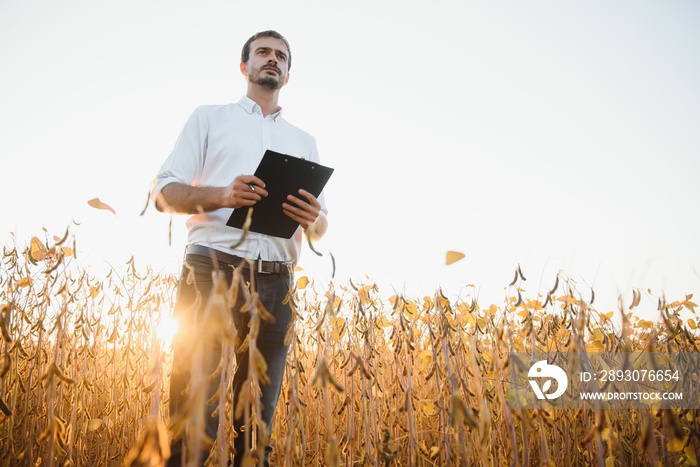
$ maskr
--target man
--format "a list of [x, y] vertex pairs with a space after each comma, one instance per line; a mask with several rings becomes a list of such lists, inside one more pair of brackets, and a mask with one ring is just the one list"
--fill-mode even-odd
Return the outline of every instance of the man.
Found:
[[[262, 384], [262, 418], [270, 429], [282, 382], [287, 352], [284, 340], [291, 317], [290, 305], [283, 303], [292, 280], [293, 265], [298, 259], [304, 230], [311, 240], [320, 239], [327, 227], [323, 194], [317, 198], [303, 190], [279, 207], [285, 214], [299, 223], [300, 227], [290, 239], [277, 238], [251, 232], [236, 246], [244, 232], [226, 225], [233, 208], [250, 208], [267, 195], [265, 182], [252, 174], [267, 149], [319, 162], [315, 140], [311, 135], [287, 123], [282, 117], [278, 101], [280, 90], [288, 82], [292, 56], [287, 40], [275, 31], [263, 31], [252, 36], [243, 46], [240, 69], [247, 82], [247, 93], [238, 103], [219, 106], [203, 106], [196, 109], [186, 124], [172, 152], [157, 176], [155, 192], [156, 207], [161, 211], [192, 214], [187, 223], [189, 232], [186, 259], [178, 290], [176, 315], [190, 332], [203, 312], [212, 287], [212, 270], [219, 269], [231, 282], [233, 267], [243, 267], [244, 277], [254, 276], [255, 289], [264, 307], [274, 318], [274, 322], [263, 322], [257, 337], [257, 345], [267, 364], [268, 384]], [[187, 410], [192, 350], [185, 339], [177, 339], [174, 349], [170, 394], [171, 420]], [[236, 354], [236, 372], [233, 379], [234, 406], [248, 375], [248, 353]], [[232, 311], [234, 322], [241, 341], [248, 331], [250, 313], [239, 309], [244, 303], [240, 297]], [[204, 358], [204, 372], [208, 377], [217, 367], [221, 351], [221, 342], [214, 342]], [[233, 422], [238, 434], [235, 440], [236, 455], [234, 465], [238, 465], [246, 448], [241, 428], [245, 422], [240, 417]], [[182, 437], [176, 437], [172, 445], [170, 465], [180, 465], [184, 459]], [[207, 435], [214, 440], [217, 434], [218, 420], [210, 416], [213, 406], [208, 406], [205, 415]], [[216, 392], [219, 382], [214, 377], [207, 398]], [[190, 453], [186, 457], [196, 456], [204, 463], [206, 452]], [[194, 273], [194, 284], [186, 281], [191, 268]], [[268, 445], [265, 454], [265, 464], [270, 449]], [[253, 261], [253, 268], [243, 257]]]

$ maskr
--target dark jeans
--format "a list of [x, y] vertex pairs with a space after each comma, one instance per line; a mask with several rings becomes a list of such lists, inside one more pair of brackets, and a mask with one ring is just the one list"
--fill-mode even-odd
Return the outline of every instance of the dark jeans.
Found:
[[[180, 325], [180, 337], [173, 342], [173, 367], [170, 386], [170, 407], [171, 421], [188, 408], [189, 395], [188, 391], [193, 365], [202, 365], [201, 374], [207, 379], [216, 369], [220, 361], [222, 349], [221, 337], [212, 338], [213, 334], [202, 331], [202, 316], [212, 289], [212, 272], [216, 269], [209, 257], [194, 255], [186, 255], [186, 263], [194, 269], [194, 283], [187, 284], [188, 268], [184, 265], [179, 285], [175, 313]], [[287, 295], [291, 279], [291, 272], [277, 275], [255, 273], [255, 288], [265, 309], [274, 317], [274, 322], [262, 322], [257, 339], [257, 346], [265, 360], [270, 383], [261, 387], [262, 418], [268, 426], [268, 436], [271, 429], [273, 416], [282, 385], [288, 348], [283, 343], [292, 314], [290, 306], [282, 303]], [[241, 312], [240, 307], [246, 303], [246, 293], [239, 289], [237, 301], [230, 311], [241, 343], [249, 330], [250, 312]], [[236, 369], [233, 378], [233, 411], [248, 373], [249, 352], [236, 353]], [[239, 465], [246, 447], [244, 443], [245, 437], [241, 430], [245, 420], [233, 417], [237, 436], [234, 441], [236, 453], [233, 466]], [[217, 403], [205, 407], [205, 429], [207, 436], [213, 440], [217, 437], [219, 418], [210, 416]], [[181, 436], [173, 440], [169, 466], [183, 466], [183, 444], [187, 443]], [[206, 400], [210, 400], [219, 388], [221, 371], [218, 376], [209, 380]], [[219, 269], [225, 273], [227, 289], [233, 278], [233, 267], [219, 262]], [[204, 357], [196, 362], [192, 361], [196, 345], [205, 345]], [[208, 451], [201, 451], [198, 465], [202, 465], [208, 455]], [[265, 451], [265, 465], [269, 465], [268, 456], [272, 448], [268, 445]], [[242, 270], [246, 282], [250, 280], [250, 272], [247, 268]], [[197, 300], [198, 291], [202, 300], [196, 308], [192, 306]]]

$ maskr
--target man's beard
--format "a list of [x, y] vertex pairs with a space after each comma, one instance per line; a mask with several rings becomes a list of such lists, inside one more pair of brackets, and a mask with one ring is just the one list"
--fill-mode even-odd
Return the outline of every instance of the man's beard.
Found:
[[278, 79], [273, 76], [266, 75], [262, 75], [263, 70], [258, 70], [248, 78], [253, 83], [271, 90], [278, 90], [283, 86], [283, 82], [280, 74]]

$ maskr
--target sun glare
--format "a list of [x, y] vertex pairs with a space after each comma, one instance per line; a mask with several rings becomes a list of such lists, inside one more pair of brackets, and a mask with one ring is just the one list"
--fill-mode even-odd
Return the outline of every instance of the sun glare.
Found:
[[158, 338], [164, 347], [168, 347], [171, 345], [173, 338], [177, 332], [179, 328], [179, 324], [177, 320], [172, 317], [168, 316], [163, 316], [156, 328], [156, 334]]

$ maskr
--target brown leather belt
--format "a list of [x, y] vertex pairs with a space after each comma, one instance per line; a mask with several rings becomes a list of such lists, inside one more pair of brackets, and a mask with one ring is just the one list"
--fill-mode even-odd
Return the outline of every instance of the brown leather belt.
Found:
[[256, 272], [262, 274], [290, 274], [293, 269], [293, 262], [288, 262], [266, 261], [261, 259], [253, 260], [243, 258], [201, 245], [188, 245], [186, 248], [186, 255], [196, 255], [210, 258], [214, 257], [220, 263], [237, 267], [241, 266], [245, 268], [251, 268]]

